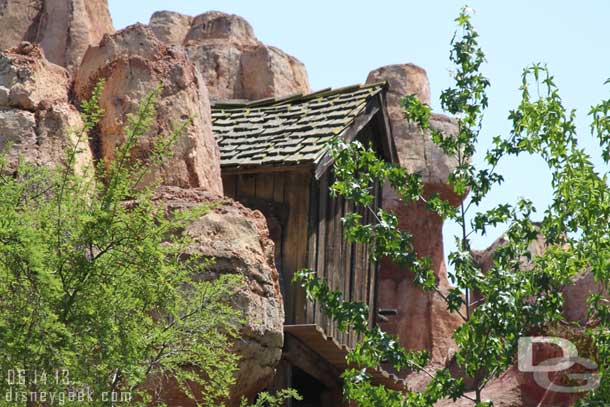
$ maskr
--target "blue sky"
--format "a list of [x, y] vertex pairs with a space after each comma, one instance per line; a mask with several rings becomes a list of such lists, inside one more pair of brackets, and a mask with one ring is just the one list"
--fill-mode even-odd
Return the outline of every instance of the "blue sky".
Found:
[[[454, 29], [453, 19], [464, 2], [452, 0], [383, 0], [369, 1], [355, 0], [297, 1], [209, 0], [205, 1], [183, 0], [164, 1], [154, 0], [140, 1], [108, 0], [115, 27], [121, 28], [139, 21], [146, 23], [153, 12], [159, 10], [171, 10], [194, 15], [210, 10], [218, 10], [243, 16], [251, 23], [259, 39], [268, 44], [276, 46], [305, 62], [313, 90], [365, 82], [369, 70], [388, 64], [412, 62], [426, 69], [431, 83], [433, 107], [440, 112], [439, 96], [441, 91], [450, 85], [448, 56], [450, 39]], [[474, 18], [488, 62], [484, 69], [492, 84], [489, 94], [490, 104], [485, 121], [479, 151], [483, 152], [494, 135], [506, 135], [509, 129], [508, 111], [518, 104], [520, 75], [523, 67], [534, 62], [547, 63], [555, 76], [566, 106], [577, 109], [580, 141], [595, 153], [595, 144], [589, 132], [587, 113], [590, 106], [610, 96], [610, 87], [602, 87], [604, 80], [610, 77], [610, 1], [600, 0], [522, 0], [500, 1], [480, 0], [467, 3], [476, 10]], [[550, 177], [543, 163], [533, 157], [523, 157], [503, 164], [500, 169], [507, 181], [485, 201], [486, 206], [505, 201], [512, 202], [522, 196], [533, 200], [541, 213], [550, 199]], [[474, 248], [484, 248], [502, 232], [501, 228], [473, 240]], [[453, 247], [451, 235], [457, 230], [451, 224], [445, 227], [445, 242]]]

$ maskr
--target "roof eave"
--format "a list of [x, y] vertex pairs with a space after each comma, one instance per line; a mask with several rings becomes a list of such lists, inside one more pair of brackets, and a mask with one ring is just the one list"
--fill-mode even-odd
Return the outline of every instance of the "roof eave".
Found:
[[222, 175], [228, 175], [251, 174], [269, 172], [312, 172], [315, 167], [315, 163], [312, 161], [304, 161], [306, 162], [290, 163], [281, 163], [259, 164], [253, 164], [234, 166], [225, 166], [221, 165], [221, 169]]
[[[363, 112], [347, 127], [339, 134], [340, 138], [347, 142], [353, 141], [360, 132], [377, 116], [379, 121], [382, 134], [379, 135], [384, 159], [391, 163], [398, 164], [398, 157], [396, 147], [392, 135], [390, 123], [385, 102], [386, 87], [384, 87], [381, 92], [377, 93], [367, 104]], [[333, 165], [334, 161], [327, 148], [315, 163], [315, 176], [317, 180]]]

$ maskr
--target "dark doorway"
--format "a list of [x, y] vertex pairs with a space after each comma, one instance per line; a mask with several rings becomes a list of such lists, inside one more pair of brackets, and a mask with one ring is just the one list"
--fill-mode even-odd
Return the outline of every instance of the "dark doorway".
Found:
[[327, 390], [326, 386], [325, 386], [317, 380], [302, 370], [296, 367], [293, 367], [292, 376], [292, 387], [299, 392], [303, 399], [299, 401], [295, 400], [293, 404], [294, 407], [323, 407], [323, 395]]

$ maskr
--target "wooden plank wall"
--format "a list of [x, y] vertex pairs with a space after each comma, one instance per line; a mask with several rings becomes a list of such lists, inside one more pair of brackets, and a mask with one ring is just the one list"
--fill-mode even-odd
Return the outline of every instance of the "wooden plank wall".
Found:
[[[330, 320], [315, 302], [307, 300], [303, 289], [292, 282], [295, 271], [306, 267], [316, 270], [319, 276], [324, 279], [331, 289], [343, 291], [345, 300], [368, 303], [370, 311], [369, 320], [371, 327], [375, 320], [377, 264], [371, 262], [369, 249], [364, 245], [347, 242], [341, 219], [347, 213], [354, 211], [353, 204], [340, 197], [332, 197], [328, 190], [334, 181], [331, 169], [317, 181], [311, 173], [302, 171], [292, 172], [274, 172], [251, 174], [223, 175], [225, 191], [227, 195], [252, 207], [251, 198], [285, 205], [287, 212], [282, 229], [280, 241], [276, 242], [276, 256], [284, 298], [286, 319], [284, 324], [316, 324], [322, 327], [328, 336], [336, 338], [339, 343], [354, 347], [358, 339], [353, 332], [345, 333], [339, 331], [336, 324]], [[363, 217], [364, 222], [373, 222], [373, 214], [362, 208], [355, 208]], [[376, 187], [375, 193], [380, 199], [381, 189]]]
[[[319, 277], [323, 278], [332, 290], [342, 290], [344, 300], [362, 302], [368, 304], [370, 311], [369, 320], [371, 327], [374, 322], [374, 312], [376, 305], [376, 297], [375, 284], [377, 272], [377, 265], [369, 259], [369, 250], [365, 245], [348, 242], [340, 219], [347, 213], [354, 211], [353, 204], [340, 197], [334, 197], [329, 194], [329, 188], [333, 181], [332, 171], [328, 171], [318, 181], [312, 180], [312, 190], [319, 191], [316, 198], [312, 193], [310, 212], [310, 233], [308, 243], [308, 256], [309, 267], [317, 271]], [[307, 309], [306, 323], [319, 325], [324, 329], [327, 335], [336, 338], [339, 343], [353, 347], [358, 339], [353, 332], [344, 333], [339, 331], [337, 325], [322, 312], [319, 305], [308, 300]], [[373, 222], [373, 215], [362, 208], [356, 208], [356, 211], [362, 214], [364, 222]], [[375, 193], [379, 194], [381, 189], [377, 188]]]
[[306, 312], [305, 292], [297, 285], [292, 283], [293, 276], [296, 271], [306, 267], [308, 263], [307, 257], [309, 213], [310, 188], [311, 172], [301, 170], [299, 171], [265, 172], [250, 174], [222, 174], [223, 182], [226, 195], [254, 209], [259, 209], [255, 200], [283, 205], [287, 211], [281, 233], [280, 242], [276, 241], [275, 251], [284, 298], [286, 324], [305, 324]]

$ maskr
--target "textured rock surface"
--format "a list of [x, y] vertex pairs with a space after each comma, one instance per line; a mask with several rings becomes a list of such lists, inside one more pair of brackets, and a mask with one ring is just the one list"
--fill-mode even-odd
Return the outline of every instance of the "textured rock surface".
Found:
[[84, 58], [75, 80], [75, 92], [78, 99], [83, 100], [89, 97], [92, 89], [101, 78], [106, 81], [100, 102], [106, 114], [100, 125], [99, 144], [101, 158], [113, 160], [116, 146], [124, 141], [123, 130], [128, 114], [137, 112], [139, 103], [147, 93], [161, 83], [162, 89], [157, 104], [156, 121], [147, 135], [140, 140], [134, 151], [134, 156], [144, 159], [149, 156], [156, 137], [162, 134], [168, 134], [187, 119], [192, 120], [179, 137], [173, 149], [174, 155], [159, 168], [155, 168], [145, 182], [161, 179], [162, 184], [184, 187], [202, 187], [212, 192], [222, 193], [218, 147], [212, 134], [209, 103], [206, 87], [199, 73], [180, 48], [168, 47], [157, 40], [150, 28], [139, 24], [104, 37], [99, 46], [89, 48]]
[[[387, 259], [383, 259], [380, 270], [378, 298], [379, 308], [397, 309], [398, 315], [388, 317], [388, 322], [381, 324], [382, 329], [397, 335], [402, 345], [408, 349], [426, 350], [430, 352], [432, 365], [443, 366], [448, 363], [455, 348], [451, 335], [462, 322], [457, 314], [448, 312], [445, 301], [436, 293], [424, 291], [413, 282], [414, 275], [408, 270], [397, 266]], [[393, 198], [393, 191], [389, 190], [384, 194], [383, 208], [393, 211], [399, 218], [399, 228], [412, 234], [414, 238], [414, 249], [419, 256], [430, 257], [440, 292], [446, 293], [450, 286], [447, 275], [444, 259], [442, 229], [443, 223], [441, 218], [433, 214], [421, 203], [405, 205]], [[432, 193], [432, 189], [427, 189], [426, 193]]]
[[[430, 352], [432, 366], [443, 366], [449, 361], [455, 346], [451, 337], [452, 332], [461, 322], [459, 315], [448, 312], [445, 303], [438, 294], [424, 291], [414, 284], [411, 272], [395, 265], [386, 259], [382, 262], [379, 280], [379, 308], [397, 309], [398, 315], [388, 317], [389, 321], [381, 325], [384, 329], [399, 336], [402, 345], [409, 349], [423, 349]], [[429, 134], [423, 133], [416, 126], [408, 125], [399, 102], [404, 95], [415, 94], [424, 102], [429, 103], [430, 93], [427, 76], [423, 69], [411, 64], [382, 67], [371, 72], [367, 80], [368, 84], [387, 80], [389, 86], [386, 101], [391, 126], [401, 166], [412, 172], [421, 172], [427, 196], [438, 193], [456, 205], [460, 203], [460, 198], [455, 195], [447, 184], [447, 177], [455, 164], [432, 144]], [[444, 260], [442, 231], [443, 223], [441, 218], [433, 214], [420, 203], [406, 205], [399, 201], [394, 191], [386, 184], [383, 194], [383, 207], [394, 212], [399, 217], [399, 227], [413, 235], [415, 250], [419, 256], [430, 257], [441, 292], [446, 292], [450, 287], [447, 276]], [[434, 115], [430, 124], [448, 134], [456, 133], [456, 123], [446, 116]], [[416, 387], [425, 381], [418, 377], [410, 377], [410, 384]]]
[[199, 15], [194, 18], [190, 29], [185, 38], [185, 46], [196, 44], [210, 40], [223, 40], [226, 42], [236, 42], [234, 43], [257, 45], [257, 41], [252, 27], [246, 20], [238, 16], [215, 11], [211, 11]]
[[106, 0], [6, 0], [0, 2], [0, 25], [2, 34], [0, 38], [0, 50], [16, 46], [22, 41], [27, 41], [40, 43], [48, 60], [54, 63], [65, 67], [70, 71], [74, 71], [80, 64], [81, 59], [89, 45], [97, 44], [104, 34], [115, 32], [113, 27]]
[[201, 72], [212, 98], [217, 99], [255, 99], [286, 96], [295, 93], [306, 93], [310, 91], [305, 66], [295, 58], [274, 47], [267, 46], [258, 41], [250, 24], [239, 16], [212, 11], [200, 15], [193, 18], [176, 13], [166, 12], [155, 13], [151, 19], [150, 26], [161, 41], [167, 44], [181, 44], [185, 47], [190, 59]]
[[159, 11], [154, 13], [151, 17], [149, 25], [151, 29], [158, 39], [165, 44], [181, 46], [192, 24], [193, 18], [176, 12], [168, 11]]
[[284, 96], [294, 93], [307, 93], [309, 90], [307, 74], [304, 66], [300, 61], [277, 48], [261, 44], [243, 53], [241, 60], [241, 81], [243, 89], [243, 99], [260, 99], [273, 96]]
[[[8, 144], [12, 144], [7, 154], [9, 171], [14, 170], [20, 157], [31, 163], [50, 166], [63, 163], [65, 159], [65, 149], [75, 142], [75, 136], [68, 130], [78, 130], [82, 125], [79, 112], [68, 102], [69, 89], [69, 76], [66, 70], [47, 61], [39, 47], [26, 42], [17, 47], [0, 53], [0, 147], [4, 148]], [[76, 168], [80, 172], [93, 163], [88, 143], [85, 139], [79, 146], [80, 151], [76, 157]]]
[[[399, 102], [405, 95], [414, 94], [424, 103], [430, 104], [430, 92], [428, 79], [425, 70], [413, 64], [401, 64], [382, 67], [370, 72], [367, 79], [367, 83], [373, 83], [387, 81], [389, 85], [386, 102], [388, 114], [401, 166], [414, 173], [420, 173], [425, 184], [430, 185], [442, 193], [444, 198], [452, 200], [456, 203], [460, 201], [459, 197], [454, 196], [452, 190], [447, 184], [448, 176], [458, 163], [454, 158], [446, 156], [432, 141], [429, 132], [422, 132], [418, 127], [407, 122], [404, 118], [404, 112]], [[455, 134], [457, 130], [455, 120], [440, 114], [433, 114], [431, 121], [431, 126], [447, 134]]]
[[610, 295], [604, 291], [602, 284], [596, 282], [592, 273], [584, 271], [579, 274], [572, 279], [572, 284], [565, 287], [563, 291], [564, 297], [564, 316], [567, 321], [584, 324], [589, 320], [587, 315], [588, 307], [587, 301], [590, 296], [595, 293], [601, 293], [610, 299]]
[[[199, 189], [183, 189], [172, 187], [165, 187], [160, 190], [157, 199], [166, 205], [169, 210], [184, 208], [197, 204], [209, 202], [222, 202], [214, 210], [191, 223], [185, 230], [193, 239], [192, 251], [215, 258], [214, 264], [207, 268], [207, 272], [214, 274], [235, 273], [243, 275], [245, 280], [235, 300], [238, 306], [244, 310], [246, 323], [242, 326], [240, 337], [234, 344], [236, 352], [241, 356], [236, 383], [232, 390], [232, 405], [237, 404], [241, 396], [251, 397], [271, 383], [275, 367], [279, 361], [283, 342], [283, 331], [284, 313], [279, 284], [279, 276], [274, 264], [274, 248], [264, 216], [258, 211], [253, 211], [231, 200], [222, 198]], [[174, 388], [166, 396], [171, 405], [188, 405]]]
[[388, 99], [388, 107], [393, 107], [400, 108], [399, 100], [406, 95], [415, 94], [421, 102], [429, 105], [431, 103], [430, 88], [429, 82], [426, 71], [422, 68], [416, 65], [410, 64], [397, 64], [380, 67], [370, 72], [367, 79], [367, 83], [373, 83], [387, 81], [389, 86]]

